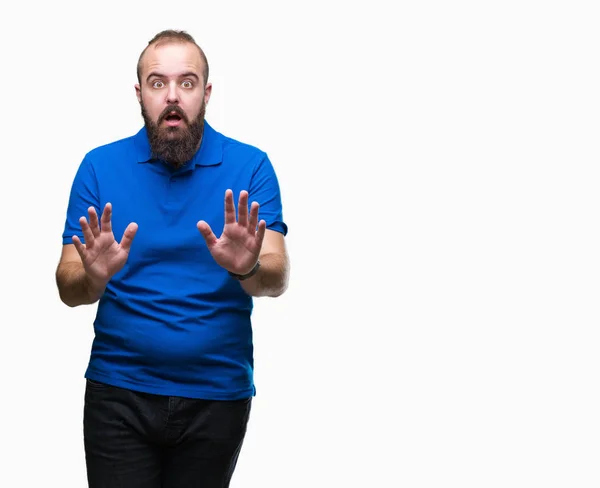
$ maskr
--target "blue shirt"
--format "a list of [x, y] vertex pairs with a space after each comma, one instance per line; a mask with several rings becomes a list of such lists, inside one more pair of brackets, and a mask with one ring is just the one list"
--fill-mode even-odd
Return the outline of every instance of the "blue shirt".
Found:
[[249, 191], [249, 206], [254, 200], [260, 204], [259, 219], [265, 219], [268, 229], [287, 234], [287, 227], [283, 220], [279, 184], [268, 155], [259, 149], [224, 136], [205, 123], [202, 143], [194, 158], [183, 167], [175, 170], [163, 161], [152, 159], [146, 129], [142, 129], [134, 136], [94, 149], [87, 154], [78, 168], [71, 190], [62, 244], [72, 244], [72, 236], [77, 235], [84, 242], [78, 219], [93, 205], [100, 216], [105, 204], [111, 202], [113, 210], [112, 226], [116, 241], [120, 241], [127, 224], [137, 222], [138, 228], [126, 265], [111, 279], [99, 301], [94, 326], [95, 336], [85, 377], [93, 380], [148, 393], [206, 399], [238, 399], [254, 396], [251, 314], [254, 302], [239, 283], [214, 261], [196, 225], [199, 220], [205, 220], [219, 238], [224, 225], [224, 197], [226, 189], [233, 189], [235, 206], [241, 190]]

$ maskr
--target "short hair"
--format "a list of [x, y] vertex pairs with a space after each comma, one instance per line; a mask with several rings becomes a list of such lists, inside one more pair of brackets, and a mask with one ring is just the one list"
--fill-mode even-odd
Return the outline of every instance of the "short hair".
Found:
[[203, 74], [205, 87], [208, 80], [209, 70], [209, 65], [205, 53], [190, 34], [182, 30], [173, 30], [169, 29], [160, 32], [151, 39], [138, 58], [137, 69], [137, 73], [138, 83], [141, 83], [141, 72], [142, 68], [141, 64], [143, 56], [149, 47], [153, 45], [159, 46], [162, 44], [166, 44], [175, 42], [184, 43], [191, 43], [197, 47], [204, 64]]

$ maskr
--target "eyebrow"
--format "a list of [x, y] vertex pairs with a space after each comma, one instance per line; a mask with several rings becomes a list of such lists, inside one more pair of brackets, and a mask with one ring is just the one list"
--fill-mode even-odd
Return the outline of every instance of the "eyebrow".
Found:
[[[179, 78], [188, 77], [192, 77], [196, 79], [196, 80], [200, 80], [197, 74], [193, 72], [185, 72], [178, 76]], [[163, 74], [158, 72], [151, 72], [147, 77], [146, 81], [148, 81], [153, 77], [163, 78], [167, 77]]]

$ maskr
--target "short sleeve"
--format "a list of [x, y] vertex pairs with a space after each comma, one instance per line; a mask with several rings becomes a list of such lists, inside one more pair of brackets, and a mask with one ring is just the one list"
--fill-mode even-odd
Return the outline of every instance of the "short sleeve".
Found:
[[93, 206], [100, 217], [100, 210], [98, 185], [93, 166], [88, 155], [84, 159], [79, 167], [72, 184], [66, 215], [66, 220], [62, 238], [64, 244], [71, 244], [73, 235], [77, 235], [83, 243], [84, 239], [79, 221], [82, 216], [88, 217], [88, 207]]
[[259, 211], [259, 220], [265, 220], [268, 229], [280, 232], [285, 236], [288, 232], [288, 228], [283, 218], [282, 200], [281, 196], [279, 183], [275, 171], [271, 162], [265, 153], [257, 164], [254, 170], [249, 190], [249, 205], [254, 201], [260, 204]]

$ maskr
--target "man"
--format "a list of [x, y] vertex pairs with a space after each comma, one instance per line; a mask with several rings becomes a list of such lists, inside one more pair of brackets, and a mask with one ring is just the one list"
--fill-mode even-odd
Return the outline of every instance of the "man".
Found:
[[63, 236], [63, 250], [55, 276], [61, 300], [71, 307], [98, 302], [94, 324], [95, 336], [86, 375], [84, 438], [88, 482], [91, 488], [145, 488], [228, 487], [245, 434], [253, 395], [252, 297], [281, 295], [287, 288], [289, 269], [279, 184], [272, 166], [265, 152], [217, 133], [204, 119], [212, 88], [206, 56], [190, 35], [182, 31], [164, 31], [156, 35], [140, 55], [136, 91], [145, 125], [136, 135], [89, 151], [81, 163], [72, 185]]

